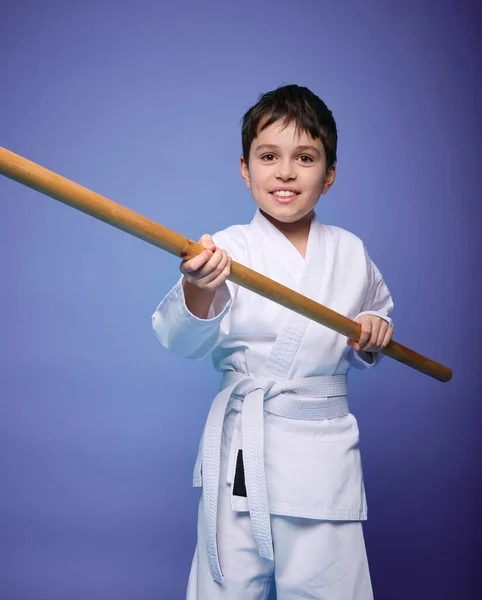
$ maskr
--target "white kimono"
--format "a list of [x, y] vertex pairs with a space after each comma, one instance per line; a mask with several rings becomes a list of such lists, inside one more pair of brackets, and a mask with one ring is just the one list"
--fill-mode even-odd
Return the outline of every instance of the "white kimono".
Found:
[[[273, 559], [269, 514], [339, 521], [366, 520], [366, 502], [358, 443], [359, 438], [356, 420], [348, 411], [346, 376], [351, 367], [360, 368], [372, 367], [379, 362], [381, 355], [354, 351], [347, 345], [345, 337], [254, 293], [228, 282], [217, 291], [206, 320], [199, 319], [190, 313], [185, 304], [181, 279], [158, 306], [153, 316], [153, 327], [161, 345], [187, 358], [200, 359], [211, 353], [215, 369], [223, 373], [222, 390], [214, 400], [206, 425], [195, 471], [194, 484], [203, 486], [206, 533], [210, 569], [215, 581], [222, 581], [216, 542], [217, 491], [220, 477], [233, 486], [239, 452], [242, 448], [247, 496], [232, 493], [232, 510], [250, 512], [256, 543], [261, 556]], [[392, 299], [382, 276], [358, 237], [338, 227], [321, 224], [315, 214], [312, 221], [305, 258], [258, 210], [251, 224], [233, 226], [212, 236], [216, 246], [225, 249], [234, 260], [352, 319], [366, 313], [378, 315], [391, 323]], [[226, 472], [220, 473], [219, 452], [223, 427], [232, 440]]]

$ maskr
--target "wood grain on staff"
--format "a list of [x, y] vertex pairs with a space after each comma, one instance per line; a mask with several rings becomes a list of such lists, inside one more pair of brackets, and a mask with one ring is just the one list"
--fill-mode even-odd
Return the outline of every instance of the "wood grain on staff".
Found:
[[[98, 194], [4, 148], [0, 147], [0, 173], [18, 182], [92, 216], [183, 259], [190, 259], [205, 250], [201, 245], [121, 205]], [[229, 280], [325, 326], [349, 338], [359, 340], [362, 325], [240, 264], [233, 261]], [[400, 362], [442, 382], [450, 381], [453, 372], [448, 368], [392, 340], [382, 352], [386, 355]]]

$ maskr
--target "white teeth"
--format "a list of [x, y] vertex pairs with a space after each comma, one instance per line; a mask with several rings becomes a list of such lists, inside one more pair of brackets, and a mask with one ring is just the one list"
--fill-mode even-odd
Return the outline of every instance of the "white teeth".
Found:
[[274, 192], [275, 195], [282, 197], [288, 197], [296, 195], [296, 193], [291, 191], [283, 190], [279, 191]]

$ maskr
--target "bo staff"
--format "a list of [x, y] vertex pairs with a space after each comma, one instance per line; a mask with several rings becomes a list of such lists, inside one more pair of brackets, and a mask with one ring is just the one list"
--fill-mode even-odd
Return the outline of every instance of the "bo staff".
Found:
[[[135, 212], [26, 159], [0, 146], [0, 173], [18, 182], [92, 216], [183, 259], [190, 259], [205, 249], [199, 244]], [[240, 264], [233, 261], [229, 280], [323, 325], [349, 338], [359, 340], [362, 325]], [[382, 352], [386, 355], [442, 382], [448, 382], [452, 376], [452, 370], [392, 340]]]

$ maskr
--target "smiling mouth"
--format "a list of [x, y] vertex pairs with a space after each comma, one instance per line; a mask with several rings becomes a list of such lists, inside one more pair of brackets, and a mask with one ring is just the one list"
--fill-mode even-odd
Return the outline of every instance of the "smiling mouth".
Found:
[[275, 200], [279, 204], [289, 204], [295, 200], [299, 196], [299, 192], [284, 190], [272, 192], [271, 193]]
[[300, 194], [297, 192], [289, 190], [281, 190], [279, 191], [272, 192], [270, 193], [280, 199], [287, 199], [292, 198]]

